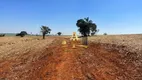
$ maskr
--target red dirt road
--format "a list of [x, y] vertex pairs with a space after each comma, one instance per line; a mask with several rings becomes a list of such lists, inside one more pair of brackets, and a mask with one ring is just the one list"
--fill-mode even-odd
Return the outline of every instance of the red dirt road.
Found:
[[[20, 61], [5, 60], [0, 62], [1, 66], [0, 67], [0, 78], [4, 80], [142, 80], [142, 67], [140, 66], [136, 66], [134, 63], [135, 59], [136, 61], [135, 54], [133, 53], [129, 53], [130, 55], [125, 56], [123, 55], [127, 53], [119, 53], [119, 51], [112, 49], [106, 49], [107, 45], [100, 44], [90, 43], [87, 49], [79, 47], [75, 48], [77, 49], [72, 49], [72, 47], [71, 42], [67, 39], [66, 38], [67, 44], [65, 48], [62, 44], [61, 45], [63, 39], [57, 39], [53, 41], [53, 42], [49, 47], [45, 47], [45, 49], [41, 52], [40, 56], [37, 61], [29, 62], [27, 61], [24, 63]], [[79, 41], [78, 44], [80, 44]]]

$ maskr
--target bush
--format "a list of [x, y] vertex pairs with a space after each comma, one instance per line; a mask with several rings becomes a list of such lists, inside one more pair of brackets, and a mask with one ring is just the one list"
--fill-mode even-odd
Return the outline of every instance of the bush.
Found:
[[102, 34], [105, 35], [107, 35], [107, 33]]
[[21, 31], [21, 32], [16, 34], [16, 36], [20, 36], [23, 37], [28, 34], [27, 33], [26, 31]]
[[21, 31], [20, 34], [25, 35], [27, 35], [27, 32], [25, 31]]
[[19, 36], [24, 37], [26, 35], [19, 33], [17, 33], [16, 36]]
[[0, 34], [0, 37], [4, 37], [6, 35], [4, 34]]

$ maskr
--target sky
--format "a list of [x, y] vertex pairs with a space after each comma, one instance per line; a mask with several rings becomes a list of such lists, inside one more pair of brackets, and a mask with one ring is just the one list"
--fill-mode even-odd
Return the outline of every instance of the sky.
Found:
[[100, 30], [98, 34], [108, 33], [109, 34], [137, 34], [142, 33], [142, 0], [0, 0], [0, 33], [17, 33], [21, 31], [27, 31], [28, 33], [39, 34], [40, 32], [40, 27], [43, 25], [50, 27], [52, 30], [51, 34], [56, 34], [57, 32], [61, 32], [65, 35], [69, 35], [73, 32], [78, 32], [77, 29], [76, 23], [78, 19], [82, 19], [83, 18], [88, 17], [97, 25], [97, 29], [99, 29]]

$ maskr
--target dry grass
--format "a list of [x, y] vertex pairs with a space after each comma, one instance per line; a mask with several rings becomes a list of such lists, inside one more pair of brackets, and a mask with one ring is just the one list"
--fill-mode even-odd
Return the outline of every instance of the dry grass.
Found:
[[123, 46], [127, 47], [125, 49], [128, 51], [132, 52], [141, 53], [142, 55], [142, 34], [138, 34], [140, 35], [114, 35], [100, 36], [89, 37], [89, 40], [92, 42], [99, 43], [114, 44], [118, 46]]
[[[0, 38], [0, 60], [16, 59], [18, 57], [16, 56], [25, 55], [23, 54], [29, 55], [26, 57], [31, 56], [33, 56], [31, 55], [25, 54], [30, 52], [35, 53], [42, 52], [43, 48], [48, 47], [49, 44], [52, 43], [53, 39], [54, 41], [54, 38], [50, 38], [43, 40], [42, 37], [31, 36], [29, 37], [22, 37], [24, 38], [18, 37], [4, 37]], [[33, 55], [37, 55], [38, 54], [33, 54]]]

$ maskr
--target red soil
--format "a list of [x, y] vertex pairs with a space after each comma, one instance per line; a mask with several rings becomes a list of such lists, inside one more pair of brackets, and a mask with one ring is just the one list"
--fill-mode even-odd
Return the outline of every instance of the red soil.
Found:
[[[67, 39], [66, 38], [67, 44], [68, 45], [64, 46], [61, 43], [63, 39], [59, 39], [61, 40], [55, 40], [49, 47], [45, 48], [43, 52], [41, 53], [39, 58], [38, 59], [38, 60], [28, 63], [28, 61], [27, 60], [24, 64], [24, 61], [15, 61], [5, 60], [0, 62], [0, 77], [1, 79], [16, 80], [142, 80], [142, 73], [141, 75], [142, 69], [140, 69], [132, 63], [130, 57], [123, 57], [123, 54], [116, 50], [112, 50], [106, 49], [104, 45], [91, 43], [89, 44], [87, 49], [80, 47], [76, 47], [74, 50], [72, 47], [71, 42]], [[79, 41], [78, 44], [80, 44]], [[29, 54], [31, 53], [26, 53]]]

